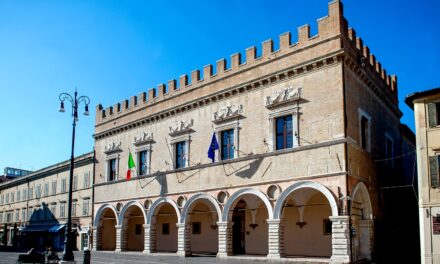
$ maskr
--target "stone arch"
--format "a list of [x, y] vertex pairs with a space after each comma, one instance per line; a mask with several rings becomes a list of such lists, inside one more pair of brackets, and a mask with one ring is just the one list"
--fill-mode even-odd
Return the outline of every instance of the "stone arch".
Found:
[[126, 212], [129, 207], [134, 206], [138, 206], [141, 211], [144, 217], [144, 220], [146, 224], [147, 215], [144, 209], [144, 208], [140, 202], [136, 201], [129, 201], [129, 202], [125, 204], [123, 208], [121, 210], [120, 215], [119, 213], [118, 225], [121, 225], [123, 222], [124, 217]]
[[209, 201], [211, 205], [213, 205], [217, 213], [219, 219], [221, 218], [222, 214], [221, 209], [218, 203], [214, 197], [208, 194], [204, 193], [198, 193], [194, 195], [186, 202], [186, 203], [182, 211], [181, 218], [179, 222], [183, 224], [186, 222], [187, 218], [192, 206], [198, 201], [201, 200], [207, 200]]
[[175, 201], [169, 198], [162, 197], [155, 201], [151, 206], [146, 218], [146, 222], [149, 226], [152, 222], [153, 216], [154, 216], [154, 212], [159, 208], [165, 203], [168, 203], [175, 209], [177, 217], [177, 222], [180, 223], [181, 216], [180, 211]]
[[222, 216], [222, 222], [227, 222], [229, 217], [229, 213], [232, 205], [236, 202], [237, 202], [239, 197], [243, 195], [248, 194], [254, 195], [261, 199], [262, 201], [266, 206], [266, 207], [268, 214], [268, 218], [269, 220], [273, 219], [273, 209], [271, 203], [265, 194], [255, 189], [249, 188], [245, 188], [238, 191], [237, 191], [228, 199], [224, 207], [223, 213]]
[[326, 187], [319, 183], [308, 181], [302, 181], [293, 184], [284, 190], [280, 195], [275, 204], [274, 211], [274, 219], [280, 219], [282, 211], [283, 205], [287, 198], [296, 190], [303, 188], [311, 188], [316, 190], [322, 193], [327, 199], [330, 205], [332, 213], [332, 216], [338, 216], [338, 208], [335, 197], [333, 195]]
[[118, 226], [119, 224], [119, 216], [116, 209], [113, 205], [109, 204], [104, 204], [98, 209], [95, 215], [94, 221], [95, 225], [98, 225], [101, 218], [102, 213], [107, 209], [109, 209], [113, 211], [114, 212], [117, 223]]
[[[365, 212], [366, 219], [370, 220], [373, 218], [372, 211], [372, 207], [370, 198], [368, 190], [366, 186], [363, 182], [359, 182], [353, 189], [351, 197], [352, 197], [353, 201], [357, 198], [357, 195], [361, 195], [361, 198], [365, 204], [365, 206], [366, 214]], [[352, 201], [350, 211], [352, 211], [353, 203]]]

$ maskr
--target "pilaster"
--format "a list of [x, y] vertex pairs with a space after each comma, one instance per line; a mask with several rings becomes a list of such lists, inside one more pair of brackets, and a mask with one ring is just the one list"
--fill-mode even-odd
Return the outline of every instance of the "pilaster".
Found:
[[145, 224], [143, 225], [144, 229], [144, 249], [143, 254], [150, 254], [152, 253], [151, 246], [151, 237], [150, 233], [151, 229], [149, 224]]
[[362, 240], [360, 242], [360, 246], [361, 246], [360, 250], [361, 256], [370, 260], [372, 259], [373, 241], [373, 220], [359, 220], [359, 226], [360, 230], [359, 231], [359, 235]]
[[191, 255], [190, 246], [190, 241], [189, 237], [190, 233], [190, 227], [188, 224], [182, 223], [177, 223], [176, 225], [178, 229], [177, 231], [178, 233], [178, 248], [177, 255], [180, 256], [184, 257], [189, 256]]
[[121, 247], [122, 241], [122, 227], [121, 225], [117, 225], [115, 226], [116, 232], [116, 245], [115, 252], [119, 253], [119, 252], [123, 251], [121, 249], [123, 248]]
[[349, 216], [331, 216], [330, 219], [332, 222], [332, 250], [331, 263], [337, 264], [341, 264], [350, 263], [351, 254], [350, 247], [350, 236], [349, 223], [350, 219]]
[[219, 247], [217, 255], [218, 258], [224, 258], [233, 254], [232, 245], [232, 227], [233, 223], [231, 222], [217, 222], [218, 230], [218, 245]]
[[102, 227], [98, 226], [94, 226], [93, 228], [92, 235], [92, 251], [96, 251], [101, 248], [102, 238]]
[[278, 219], [269, 219], [265, 221], [268, 223], [268, 230], [269, 234], [268, 235], [268, 242], [269, 252], [267, 256], [268, 259], [279, 259], [281, 258], [280, 249], [280, 222], [282, 222]]

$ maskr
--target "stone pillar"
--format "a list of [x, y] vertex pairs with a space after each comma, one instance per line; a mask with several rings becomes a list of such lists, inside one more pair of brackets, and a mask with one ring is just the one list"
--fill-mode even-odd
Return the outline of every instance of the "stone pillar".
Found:
[[217, 257], [222, 258], [224, 258], [233, 254], [232, 243], [232, 227], [233, 223], [229, 222], [217, 222], [218, 230], [218, 245], [219, 249], [218, 250]]
[[120, 251], [121, 253], [122, 246], [121, 248], [122, 242], [122, 227], [121, 225], [117, 225], [115, 226], [116, 230], [116, 247], [115, 252], [119, 253]]
[[92, 251], [96, 251], [101, 248], [102, 240], [102, 227], [98, 226], [94, 226], [93, 228], [92, 243]]
[[184, 257], [189, 256], [191, 255], [190, 246], [190, 227], [188, 224], [182, 223], [177, 223], [176, 225], [178, 229], [177, 231], [178, 233], [178, 248], [177, 255], [180, 256]]
[[361, 256], [370, 260], [372, 259], [373, 239], [373, 220], [359, 220], [359, 229], [358, 233], [360, 244], [360, 254]]
[[152, 253], [151, 246], [151, 242], [150, 231], [151, 229], [149, 224], [145, 224], [143, 225], [144, 229], [144, 247], [143, 254], [150, 254]]
[[349, 216], [332, 216], [328, 218], [332, 221], [332, 250], [331, 263], [335, 263], [341, 264], [350, 263], [351, 253], [349, 222], [350, 220]]
[[268, 224], [268, 233], [269, 231], [268, 238], [268, 243], [269, 251], [268, 249], [269, 254], [267, 256], [268, 259], [279, 259], [281, 258], [280, 251], [280, 220], [278, 219], [269, 219], [267, 220], [266, 220]]

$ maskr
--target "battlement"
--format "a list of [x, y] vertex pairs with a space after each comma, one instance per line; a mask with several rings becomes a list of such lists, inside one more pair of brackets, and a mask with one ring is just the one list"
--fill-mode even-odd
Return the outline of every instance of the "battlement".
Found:
[[348, 28], [348, 37], [349, 39], [357, 50], [361, 57], [360, 61], [363, 68], [368, 65], [376, 72], [378, 77], [383, 80], [386, 85], [394, 94], [397, 98], [397, 75], [387, 75], [387, 71], [383, 68], [381, 64], [371, 52], [370, 54], [370, 50], [368, 46], [364, 45], [362, 38], [356, 36], [356, 31], [352, 28]]
[[[198, 69], [192, 71], [189, 77], [186, 73], [179, 77], [177, 87], [177, 81], [173, 79], [164, 84], [160, 84], [155, 88], [151, 88], [146, 95], [145, 91], [137, 95], [132, 97], [105, 109], [99, 104], [96, 108], [96, 125], [103, 123], [118, 117], [127, 113], [143, 109], [158, 102], [172, 98], [178, 95], [197, 88], [202, 88], [221, 79], [230, 77], [243, 71], [248, 70], [281, 56], [292, 53], [304, 50], [317, 44], [342, 35], [349, 36], [349, 39], [357, 42], [354, 30], [348, 30], [348, 24], [343, 15], [343, 4], [338, 0], [328, 3], [328, 15], [317, 20], [318, 28], [318, 33], [314, 36], [310, 36], [310, 27], [308, 24], [298, 27], [297, 32], [297, 42], [292, 44], [292, 37], [290, 32], [283, 33], [279, 37], [279, 48], [274, 51], [274, 42], [271, 38], [261, 43], [261, 47], [262, 51], [261, 56], [257, 56], [257, 48], [253, 46], [246, 49], [244, 59], [241, 53], [236, 53], [230, 56], [230, 68], [227, 68], [227, 62], [224, 57], [216, 62], [216, 73], [213, 69], [213, 65], [209, 64], [203, 67], [203, 79]], [[388, 83], [393, 91], [397, 91], [397, 78], [394, 76], [387, 76], [385, 71], [375, 59], [374, 55], [370, 55], [368, 47], [365, 47], [370, 64], [374, 66], [379, 75]], [[363, 41], [359, 39], [359, 49], [364, 50]]]

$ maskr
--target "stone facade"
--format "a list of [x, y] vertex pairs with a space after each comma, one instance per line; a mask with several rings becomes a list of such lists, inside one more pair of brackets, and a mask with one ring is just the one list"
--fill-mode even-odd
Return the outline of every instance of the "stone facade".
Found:
[[414, 110], [415, 118], [416, 140], [417, 161], [418, 183], [418, 197], [420, 230], [421, 260], [421, 264], [432, 264], [440, 262], [440, 194], [439, 171], [440, 127], [440, 88], [415, 93], [406, 97], [406, 103]]
[[[342, 4], [337, 0], [329, 3], [329, 15], [318, 20], [318, 34], [311, 37], [309, 24], [298, 28], [298, 43], [292, 43], [290, 32], [280, 35], [278, 50], [274, 50], [273, 40], [262, 42], [262, 56], [256, 57], [256, 47], [247, 48], [245, 62], [239, 53], [232, 55], [228, 70], [224, 59], [217, 61], [217, 73], [210, 64], [204, 67], [202, 80], [198, 69], [192, 72], [190, 79], [185, 75], [168, 83], [107, 108], [97, 105], [95, 133], [96, 171], [94, 223], [95, 233], [93, 249], [123, 251], [137, 250], [149, 254], [157, 252], [174, 252], [181, 256], [204, 253], [215, 254], [220, 258], [245, 254], [266, 256], [270, 259], [294, 258], [300, 256], [339, 263], [372, 258], [374, 229], [373, 216], [381, 217], [377, 186], [380, 173], [374, 163], [374, 158], [386, 155], [383, 147], [386, 134], [397, 144], [400, 140], [399, 121], [401, 113], [398, 108], [396, 76], [389, 76], [344, 18]], [[137, 174], [129, 180], [124, 179], [130, 151], [135, 158]], [[207, 157], [214, 133], [219, 145], [213, 161]], [[129, 247], [126, 241], [136, 241], [136, 245]]]
[[[25, 248], [34, 248], [43, 249], [46, 245], [62, 251], [64, 239], [65, 225], [67, 220], [68, 210], [67, 199], [68, 201], [69, 176], [70, 160], [69, 160], [42, 169], [25, 176], [0, 184], [0, 222], [8, 229], [7, 240], [8, 244]], [[76, 232], [76, 249], [81, 250], [91, 244], [93, 205], [93, 176], [94, 152], [75, 157], [75, 164], [73, 190], [72, 220], [73, 228]]]

